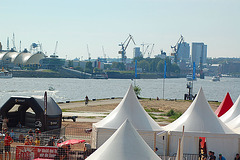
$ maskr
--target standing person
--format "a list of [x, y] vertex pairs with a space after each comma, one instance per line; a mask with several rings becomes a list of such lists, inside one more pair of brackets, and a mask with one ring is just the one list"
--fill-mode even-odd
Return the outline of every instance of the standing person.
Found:
[[8, 128], [7, 125], [8, 120], [7, 117], [4, 117], [2, 124], [2, 129], [3, 131], [7, 129]]
[[85, 105], [87, 105], [89, 100], [88, 96], [86, 94], [85, 101]]
[[240, 160], [240, 157], [238, 153], [237, 153], [235, 158], [233, 159], [236, 160]]
[[219, 154], [219, 160], [226, 160], [225, 157], [222, 156], [222, 154]]
[[35, 142], [34, 141], [35, 146], [40, 146], [40, 141], [39, 137], [36, 137]]
[[91, 153], [91, 145], [89, 143], [85, 143], [84, 146], [84, 158], [87, 158]]
[[3, 160], [3, 153], [4, 147], [4, 143], [3, 136], [5, 135], [0, 133], [0, 160]]
[[5, 155], [5, 160], [7, 160], [7, 153], [9, 154], [9, 158], [8, 159], [11, 160], [11, 154], [10, 147], [12, 142], [13, 144], [13, 139], [9, 136], [9, 132], [7, 132], [5, 137], [4, 140]]
[[15, 134], [12, 128], [10, 134], [10, 135], [13, 140], [17, 139], [15, 138]]
[[55, 146], [55, 138], [57, 137], [53, 136], [52, 139], [51, 137], [48, 143], [48, 146]]

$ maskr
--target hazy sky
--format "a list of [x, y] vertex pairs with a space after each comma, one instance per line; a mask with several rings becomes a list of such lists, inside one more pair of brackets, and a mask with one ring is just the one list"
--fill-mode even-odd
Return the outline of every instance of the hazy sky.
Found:
[[[204, 42], [208, 47], [208, 57], [240, 57], [240, 53], [239, 49], [240, 43], [240, 0], [83, 0], [41, 0], [37, 1], [33, 0], [0, 0], [0, 40], [3, 45], [3, 49], [6, 49], [7, 37], [12, 38], [13, 31], [15, 34], [15, 39], [16, 47], [19, 48], [19, 42], [22, 41], [22, 48], [29, 48], [32, 42], [38, 42], [42, 43], [43, 49], [49, 55], [54, 52], [56, 41], [58, 42], [57, 54], [61, 57], [69, 59], [73, 59], [79, 57], [87, 58], [87, 43], [89, 48], [92, 58], [103, 57], [102, 45], [103, 46], [107, 57], [120, 57], [118, 52], [121, 48], [117, 45], [122, 42], [131, 34], [139, 47], [141, 43], [155, 43], [153, 55], [158, 54], [162, 48], [169, 55], [171, 51], [171, 45], [175, 45], [181, 34], [184, 36], [186, 42], [190, 43], [195, 42]], [[133, 49], [134, 45], [131, 42], [126, 52], [128, 57], [133, 57]]]

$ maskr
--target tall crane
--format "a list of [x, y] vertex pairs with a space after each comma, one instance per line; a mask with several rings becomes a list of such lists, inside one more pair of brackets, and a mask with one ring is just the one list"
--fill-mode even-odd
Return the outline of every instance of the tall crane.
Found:
[[103, 45], [102, 48], [104, 59], [106, 59], [106, 54], [104, 50], [104, 49]]
[[87, 45], [88, 58], [89, 62], [91, 59], [91, 55], [89, 51], [88, 44]]
[[178, 52], [180, 47], [183, 42], [184, 44], [184, 37], [181, 35], [176, 44], [176, 45], [170, 47], [173, 49], [174, 60], [176, 64], [178, 60]]
[[129, 34], [129, 35], [126, 40], [122, 43], [122, 42], [118, 45], [121, 46], [121, 51], [120, 49], [119, 54], [121, 54], [122, 62], [125, 63], [126, 63], [126, 58], [127, 60], [126, 54], [126, 50], [131, 40], [133, 41], [134, 45], [136, 45], [133, 39], [133, 36]]
[[148, 54], [148, 58], [150, 58], [153, 51], [154, 45], [153, 43], [152, 46], [150, 53], [149, 51]]
[[53, 55], [50, 55], [50, 57], [57, 58], [59, 56], [56, 55], [58, 43], [58, 41], [56, 41], [56, 43]]

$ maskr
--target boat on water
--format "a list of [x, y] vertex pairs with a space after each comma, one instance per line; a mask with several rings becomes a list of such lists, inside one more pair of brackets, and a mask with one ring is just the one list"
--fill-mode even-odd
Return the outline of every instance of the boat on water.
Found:
[[93, 74], [93, 79], [108, 79], [108, 75], [106, 74], [95, 74], [94, 76]]
[[50, 91], [54, 91], [56, 89], [52, 86], [49, 86], [48, 90]]
[[187, 81], [196, 81], [197, 80], [195, 76], [195, 79], [193, 79], [193, 75], [192, 74], [188, 74], [186, 77]]
[[12, 78], [12, 73], [9, 72], [3, 69], [0, 71], [0, 78]]
[[212, 81], [220, 81], [220, 77], [218, 76], [213, 76], [212, 79]]

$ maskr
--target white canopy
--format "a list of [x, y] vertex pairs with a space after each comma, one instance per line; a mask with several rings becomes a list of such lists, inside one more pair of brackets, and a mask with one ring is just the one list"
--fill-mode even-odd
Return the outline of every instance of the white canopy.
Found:
[[161, 158], [157, 156], [154, 152], [146, 143], [138, 133], [133, 126], [127, 119], [114, 134], [99, 148], [92, 154], [86, 159], [89, 160], [161, 160]]
[[227, 123], [231, 121], [233, 122], [232, 120], [239, 115], [240, 115], [240, 95], [232, 107], [224, 114], [220, 117], [220, 121], [221, 119], [223, 122]]
[[95, 127], [98, 128], [114, 129], [118, 129], [123, 122], [127, 119], [129, 120], [138, 131], [161, 131], [163, 130], [148, 114], [141, 105], [138, 100], [133, 89], [132, 85], [131, 84], [126, 94], [123, 99], [120, 103], [109, 115], [99, 122], [94, 124]]
[[212, 110], [207, 101], [204, 95], [202, 88], [201, 87], [195, 99], [188, 109], [184, 112], [184, 114], [172, 123], [164, 127], [164, 130], [169, 131], [176, 131], [181, 132], [182, 130], [183, 124], [185, 127], [185, 132], [204, 133], [226, 134], [234, 134], [234, 132], [230, 129], [221, 121], [218, 118]]
[[[240, 114], [238, 115], [234, 118], [226, 123], [228, 127], [232, 129], [236, 129], [240, 127]], [[239, 109], [240, 107], [240, 95], [237, 100], [234, 104], [235, 106], [235, 103], [237, 107], [237, 104]]]

